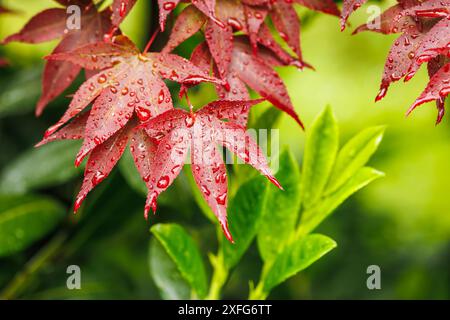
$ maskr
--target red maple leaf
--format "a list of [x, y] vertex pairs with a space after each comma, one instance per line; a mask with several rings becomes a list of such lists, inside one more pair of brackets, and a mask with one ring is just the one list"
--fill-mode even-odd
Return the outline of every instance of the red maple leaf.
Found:
[[[277, 107], [291, 115], [299, 124], [303, 126], [293, 107], [284, 85], [273, 69], [276, 65], [294, 65], [300, 68], [309, 65], [303, 61], [300, 46], [300, 26], [299, 19], [292, 5], [294, 1], [262, 1], [216, 0], [216, 15], [224, 24], [218, 24], [192, 5], [185, 8], [177, 19], [167, 44], [163, 51], [170, 52], [184, 41], [199, 31], [203, 26], [207, 47], [197, 49], [203, 56], [197, 57], [196, 51], [192, 56], [192, 61], [207, 68], [211, 62], [204, 63], [199, 60], [210, 58], [203, 49], [207, 48], [214, 63], [214, 71], [217, 76], [227, 81], [224, 89], [218, 88], [220, 98], [243, 100], [248, 99], [248, 93], [244, 83], [250, 86]], [[296, 2], [309, 8], [338, 16], [339, 11], [333, 1], [297, 0]], [[269, 15], [273, 23], [283, 39], [292, 49], [297, 56], [293, 57], [288, 53], [276, 42], [267, 26], [264, 22]], [[267, 52], [261, 55], [257, 54], [259, 48], [258, 43], [273, 52], [268, 61], [264, 59], [268, 57]], [[236, 41], [233, 33], [238, 31], [247, 34], [249, 38], [241, 38]], [[253, 53], [249, 55], [245, 43], [250, 43]], [[250, 66], [244, 68], [241, 63], [245, 61]], [[238, 42], [238, 49], [233, 48]]]
[[[415, 0], [403, 0], [383, 13], [380, 18], [381, 24], [379, 28], [373, 29], [361, 25], [355, 32], [370, 30], [387, 34], [392, 33], [401, 33], [392, 46], [386, 62], [379, 92], [375, 101], [381, 100], [386, 94], [390, 84], [403, 78], [406, 82], [413, 77], [422, 64], [428, 63], [430, 82], [420, 96], [408, 110], [408, 114], [419, 105], [435, 99], [438, 110], [437, 124], [441, 121], [444, 114], [444, 101], [450, 90], [450, 77], [448, 64], [450, 38], [450, 1], [431, 0], [422, 2]], [[347, 5], [352, 1], [346, 1]]]
[[416, 22], [413, 17], [406, 15], [402, 15], [399, 19], [399, 14], [406, 9], [418, 4], [418, 0], [406, 0], [402, 1], [399, 1], [399, 3], [387, 9], [387, 10], [380, 14], [380, 16], [367, 23], [360, 26], [354, 30], [353, 35], [363, 31], [371, 31], [386, 34], [396, 33], [401, 32], [407, 29], [411, 25], [415, 26]]
[[408, 114], [414, 110], [418, 106], [426, 102], [435, 100], [438, 111], [438, 115], [436, 120], [436, 124], [439, 124], [444, 116], [445, 110], [444, 106], [445, 102], [445, 98], [450, 92], [450, 58], [443, 56], [439, 56], [428, 63], [428, 68], [430, 80], [428, 84], [422, 93], [413, 104], [408, 111]]
[[344, 0], [343, 3], [341, 17], [341, 30], [343, 31], [345, 28], [348, 19], [352, 12], [356, 10], [362, 6], [368, 0]]
[[[75, 93], [67, 110], [60, 120], [46, 131], [44, 138], [37, 146], [57, 140], [82, 139], [83, 143], [75, 161], [76, 167], [88, 156], [82, 186], [75, 200], [74, 211], [78, 210], [90, 191], [110, 174], [128, 145], [138, 170], [149, 191], [144, 212], [147, 217], [150, 210], [156, 211], [157, 197], [168, 188], [180, 172], [190, 150], [194, 178], [203, 196], [217, 217], [228, 240], [233, 241], [227, 225], [227, 174], [220, 147], [225, 147], [266, 176], [273, 184], [282, 188], [271, 172], [264, 154], [245, 130], [249, 109], [263, 100], [267, 100], [302, 124], [294, 109], [285, 85], [274, 69], [278, 66], [292, 65], [302, 68], [309, 65], [303, 61], [300, 46], [300, 22], [293, 6], [294, 2], [315, 10], [338, 16], [339, 12], [333, 0], [191, 0], [176, 21], [167, 45], [161, 53], [148, 52], [157, 32], [152, 37], [142, 53], [126, 36], [115, 36], [120, 24], [135, 4], [137, 0], [114, 0], [111, 7], [99, 13], [92, 0], [55, 0], [66, 7], [75, 3], [83, 8], [82, 31], [66, 30], [66, 9], [47, 9], [37, 15], [18, 33], [9, 37], [4, 41], [41, 42], [61, 37], [62, 41], [48, 58], [43, 81], [43, 94], [36, 110], [39, 114], [47, 103], [65, 90], [83, 67], [91, 75]], [[163, 79], [181, 83], [184, 94], [189, 86], [204, 82], [215, 83], [220, 100], [210, 103], [195, 113], [173, 108], [171, 94]], [[169, 52], [198, 31], [204, 32], [205, 41], [196, 47], [190, 61]], [[164, 28], [167, 16], [181, 0], [159, 0], [160, 12], [160, 29]], [[289, 49], [285, 50], [275, 39], [267, 23], [269, 18]], [[264, 99], [250, 101], [247, 86], [259, 93]], [[441, 72], [432, 68], [429, 73], [438, 78]]]
[[[263, 100], [239, 101], [229, 101], [223, 100], [210, 103], [196, 112], [190, 112], [180, 109], [169, 110], [152, 119], [143, 125], [148, 135], [145, 139], [147, 143], [140, 149], [149, 151], [155, 155], [152, 160], [145, 158], [138, 167], [149, 191], [145, 208], [146, 217], [151, 208], [155, 213], [157, 204], [157, 197], [168, 188], [181, 171], [189, 150], [191, 151], [191, 164], [193, 176], [203, 196], [215, 214], [228, 240], [233, 242], [227, 223], [227, 179], [226, 168], [218, 145], [224, 146], [234, 153], [246, 163], [251, 165], [263, 174], [278, 187], [282, 188], [278, 182], [271, 173], [264, 155], [256, 143], [246, 132], [245, 128], [234, 121], [243, 113], [247, 113], [250, 107]], [[138, 162], [141, 157], [138, 152], [134, 157]]]
[[112, 5], [112, 11], [111, 20], [113, 25], [117, 27], [118, 27], [131, 10], [135, 4], [137, 0], [114, 0], [113, 4]]
[[[224, 24], [220, 20], [216, 18], [215, 12], [216, 0], [189, 0], [193, 5], [204, 14], [216, 23], [224, 27]], [[160, 27], [163, 32], [164, 30], [167, 17], [175, 8], [179, 4], [181, 0], [158, 0], [159, 12], [159, 17]]]
[[[115, 0], [113, 4], [114, 12], [109, 8], [99, 13], [92, 0], [55, 0], [63, 6], [76, 5], [82, 7], [81, 22], [81, 28], [78, 30], [67, 30], [67, 21], [68, 15], [65, 8], [53, 8], [45, 10], [32, 17], [30, 21], [25, 25], [21, 31], [7, 37], [2, 43], [6, 44], [13, 41], [17, 41], [27, 43], [39, 43], [61, 38], [60, 42], [53, 51], [54, 54], [71, 51], [79, 47], [84, 45], [101, 41], [111, 35], [116, 29], [114, 26], [118, 25], [128, 12], [127, 10], [121, 11], [120, 3], [127, 3], [127, 8], [131, 8], [135, 1], [119, 1]], [[43, 111], [46, 105], [66, 90], [80, 72], [81, 68], [69, 62], [63, 61], [48, 61], [45, 66], [42, 82], [42, 94], [38, 102], [36, 109], [36, 114], [40, 115]], [[117, 9], [121, 12], [116, 13]]]
[[[258, 55], [255, 56], [251, 47], [246, 37], [236, 37], [233, 43], [233, 49], [231, 58], [225, 80], [229, 87], [217, 85], [216, 90], [220, 99], [235, 100], [248, 100], [250, 95], [248, 91], [247, 86], [259, 93], [264, 98], [270, 102], [276, 107], [285, 112], [293, 118], [303, 127], [303, 125], [295, 111], [286, 87], [274, 68], [286, 64], [281, 59], [270, 50], [264, 47], [258, 48]], [[206, 71], [210, 71], [211, 65], [212, 57], [207, 47], [206, 43], [201, 43], [192, 53], [191, 61]], [[246, 127], [247, 118], [248, 114], [242, 114], [240, 124]], [[216, 76], [220, 76], [220, 72], [214, 67], [214, 72]], [[185, 92], [185, 88], [182, 88], [181, 93]]]
[[[112, 43], [101, 42], [79, 48], [71, 52], [54, 54], [46, 58], [52, 60], [67, 61], [89, 70], [102, 70], [95, 75], [88, 79], [76, 92], [66, 112], [59, 121], [46, 132], [44, 139], [39, 145], [58, 139], [85, 139], [74, 163], [78, 166], [86, 156], [90, 154], [86, 169], [84, 182], [76, 202], [75, 209], [79, 207], [89, 191], [105, 177], [107, 176], [124, 150], [122, 146], [128, 140], [133, 123], [144, 122], [157, 115], [173, 108], [171, 96], [167, 86], [161, 78], [187, 84], [195, 82], [206, 81], [221, 83], [220, 81], [207, 75], [200, 69], [187, 60], [173, 54], [164, 53], [146, 52], [141, 53], [129, 39], [124, 36], [117, 36]], [[93, 101], [92, 108], [80, 116], [79, 115]], [[93, 183], [91, 177], [94, 171], [97, 175]], [[79, 116], [69, 124], [70, 119]], [[102, 163], [108, 159], [108, 164]]]
[[[233, 31], [240, 31], [248, 35], [254, 49], [257, 50], [257, 42], [275, 42], [270, 32], [262, 34], [260, 32], [261, 27], [263, 26], [267, 16], [270, 16], [276, 28], [279, 32], [281, 36], [297, 55], [299, 60], [302, 61], [299, 41], [300, 37], [300, 22], [292, 4], [295, 2], [311, 9], [338, 16], [340, 12], [332, 0], [323, 1], [313, 0], [271, 1], [250, 1], [228, 0], [216, 0], [216, 9], [217, 17], [223, 24], [216, 24], [215, 28], [211, 23], [207, 24], [205, 35], [214, 32], [214, 36], [208, 38], [215, 41], [230, 41]], [[202, 14], [201, 11], [188, 7], [181, 13], [176, 22], [168, 43], [166, 50], [172, 50], [178, 45], [197, 32], [209, 17]], [[222, 60], [220, 56], [212, 52], [214, 58], [217, 64]], [[222, 53], [222, 57], [228, 55], [228, 60], [231, 53], [231, 47], [226, 53]], [[221, 52], [218, 47], [216, 51]], [[210, 47], [214, 45], [211, 42]], [[290, 58], [291, 61], [295, 59]]]

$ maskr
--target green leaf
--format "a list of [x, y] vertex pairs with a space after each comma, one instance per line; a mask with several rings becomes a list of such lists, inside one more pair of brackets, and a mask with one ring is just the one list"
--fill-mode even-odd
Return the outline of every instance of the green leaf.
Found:
[[7, 116], [27, 113], [33, 110], [39, 97], [41, 89], [40, 78], [43, 70], [40, 68], [29, 68], [13, 74], [0, 83], [2, 88], [0, 95], [0, 118], [3, 118]]
[[207, 280], [206, 273], [201, 254], [195, 242], [181, 226], [174, 224], [157, 224], [151, 228], [151, 231], [159, 241], [176, 265], [183, 278], [187, 281], [200, 298], [205, 297], [207, 292]]
[[276, 175], [276, 177], [283, 187], [284, 191], [274, 188], [268, 188], [263, 208], [262, 218], [257, 237], [259, 251], [264, 261], [269, 261], [274, 259], [277, 254], [281, 251], [288, 240], [292, 236], [297, 223], [300, 206], [300, 174], [298, 165], [294, 157], [288, 149], [285, 149], [279, 158], [279, 170]]
[[191, 290], [189, 285], [179, 271], [175, 263], [162, 246], [157, 239], [151, 239], [149, 249], [149, 261], [150, 273], [155, 283], [158, 288], [163, 299], [168, 300], [185, 300], [190, 299], [190, 294]]
[[273, 108], [267, 108], [260, 116], [255, 119], [251, 116], [253, 115], [251, 112], [250, 123], [248, 127], [258, 129], [269, 129], [276, 125], [280, 119], [282, 114], [282, 113], [279, 109]]
[[340, 150], [336, 160], [335, 165], [328, 184], [326, 193], [328, 194], [334, 192], [354, 175], [357, 170], [364, 166], [377, 149], [382, 139], [385, 128], [385, 126], [377, 126], [375, 127], [367, 128], [348, 141], [346, 145]]
[[25, 249], [36, 241], [40, 239], [54, 229], [64, 216], [65, 212], [65, 208], [55, 201], [49, 198], [33, 196], [0, 195], [0, 257], [9, 255]]
[[80, 146], [80, 141], [58, 141], [43, 146], [39, 148], [34, 148], [24, 153], [4, 168], [0, 177], [0, 193], [7, 194], [23, 194], [31, 190], [57, 185], [65, 182], [82, 173], [81, 168], [75, 168], [73, 164], [74, 158]]
[[121, 173], [131, 188], [143, 195], [146, 196], [148, 192], [147, 188], [139, 173], [136, 168], [131, 152], [124, 152], [119, 162], [119, 169]]
[[326, 107], [314, 122], [307, 135], [302, 172], [302, 206], [307, 209], [316, 203], [320, 198], [327, 182], [332, 169], [338, 148], [339, 141], [338, 134], [338, 127], [332, 111], [330, 107]]
[[267, 188], [275, 188], [275, 186], [269, 186], [266, 178], [260, 175], [246, 182], [239, 188], [231, 202], [228, 210], [228, 218], [230, 230], [236, 244], [231, 244], [222, 234], [220, 237], [221, 248], [225, 264], [228, 269], [233, 268], [239, 261], [250, 245], [257, 232], [262, 215], [262, 208], [266, 194]]
[[363, 167], [356, 172], [346, 183], [335, 192], [328, 196], [315, 206], [304, 212], [302, 218], [299, 228], [299, 234], [305, 234], [310, 232], [315, 228], [335, 209], [350, 196], [373, 181], [384, 176], [384, 173], [381, 172], [369, 167]]
[[267, 295], [272, 289], [286, 280], [309, 266], [336, 247], [336, 242], [330, 238], [319, 234], [311, 234], [297, 240], [288, 245], [276, 258], [276, 259], [264, 275], [263, 280], [263, 287], [262, 291]]

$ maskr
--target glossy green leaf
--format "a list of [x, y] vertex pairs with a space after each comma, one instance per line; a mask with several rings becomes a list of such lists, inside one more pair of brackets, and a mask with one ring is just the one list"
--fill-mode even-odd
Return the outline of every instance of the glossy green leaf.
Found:
[[294, 275], [306, 268], [336, 247], [336, 242], [330, 238], [319, 234], [312, 234], [301, 238], [289, 244], [276, 258], [276, 259], [264, 275], [263, 282], [263, 287], [262, 291], [267, 295], [272, 289]]
[[0, 118], [3, 118], [7, 116], [27, 113], [32, 111], [34, 108], [41, 92], [41, 78], [42, 72], [41, 68], [29, 68], [13, 74], [0, 84], [2, 88], [0, 92]]
[[131, 188], [143, 195], [146, 196], [148, 192], [147, 188], [139, 173], [136, 168], [131, 152], [124, 152], [119, 162], [119, 168], [121, 173]]
[[311, 127], [307, 135], [302, 171], [302, 206], [307, 209], [316, 203], [320, 198], [327, 182], [332, 169], [338, 148], [339, 143], [338, 132], [338, 127], [332, 111], [330, 107], [326, 107], [324, 111], [320, 114]]
[[64, 216], [65, 212], [65, 208], [55, 201], [49, 198], [33, 196], [0, 195], [0, 257], [9, 255], [25, 249], [36, 241], [40, 239], [54, 229]]
[[80, 141], [58, 141], [43, 146], [39, 148], [34, 148], [24, 153], [4, 168], [0, 176], [0, 193], [7, 194], [22, 194], [32, 190], [61, 184], [82, 173], [81, 168], [75, 168], [73, 162], [80, 145]]
[[253, 113], [250, 113], [250, 121], [249, 126], [250, 128], [261, 129], [269, 129], [276, 125], [280, 119], [282, 114], [282, 113], [279, 109], [273, 108], [267, 108], [267, 109], [263, 111], [261, 115], [255, 119], [252, 117]]
[[305, 234], [310, 232], [315, 228], [335, 209], [350, 196], [373, 181], [385, 175], [381, 172], [369, 167], [363, 167], [358, 170], [345, 184], [336, 191], [328, 196], [315, 206], [304, 212], [302, 218], [299, 229], [299, 234]]
[[336, 190], [346, 182], [359, 169], [364, 166], [377, 149], [382, 139], [385, 128], [384, 126], [377, 126], [375, 127], [367, 128], [348, 141], [346, 145], [339, 151], [332, 173], [329, 180], [326, 193], [329, 194]]
[[149, 261], [150, 273], [155, 283], [158, 288], [163, 299], [168, 300], [185, 300], [190, 299], [191, 294], [191, 290], [189, 285], [183, 277], [178, 269], [177, 265], [175, 263], [158, 240], [154, 239], [150, 240], [149, 253]]
[[207, 289], [207, 281], [205, 267], [199, 250], [195, 242], [181, 226], [174, 224], [157, 224], [151, 228], [151, 231], [162, 245], [167, 253], [175, 263], [179, 271], [183, 277], [190, 285], [200, 298], [206, 297]]
[[298, 220], [298, 215], [300, 207], [300, 174], [298, 165], [295, 159], [289, 150], [285, 149], [279, 158], [279, 169], [275, 176], [283, 187], [284, 191], [274, 188], [268, 188], [263, 208], [262, 218], [257, 237], [259, 251], [264, 261], [271, 261], [282, 250], [288, 239], [292, 236]]
[[242, 184], [231, 201], [227, 211], [230, 231], [235, 241], [234, 245], [226, 240], [225, 236], [221, 235], [221, 248], [225, 264], [229, 270], [236, 265], [248, 248], [256, 235], [262, 215], [262, 209], [267, 189], [276, 187], [269, 184], [266, 178], [260, 175]]

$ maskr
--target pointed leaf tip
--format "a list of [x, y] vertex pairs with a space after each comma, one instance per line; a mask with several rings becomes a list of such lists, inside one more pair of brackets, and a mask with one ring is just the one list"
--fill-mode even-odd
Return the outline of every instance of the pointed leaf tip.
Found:
[[388, 86], [382, 85], [380, 88], [380, 89], [376, 97], [375, 98], [375, 102], [377, 102], [381, 100], [385, 97], [387, 92]]
[[438, 114], [437, 117], [435, 124], [437, 127], [441, 121], [445, 113], [444, 101], [438, 100], [437, 103]]
[[278, 188], [283, 191], [284, 191], [284, 189], [279, 182], [275, 177], [271, 175], [267, 175], [268, 180]]
[[41, 146], [46, 144], [46, 143], [45, 139], [41, 139], [39, 142], [34, 145], [34, 148], [37, 148], [41, 147]]
[[290, 114], [302, 129], [303, 130], [305, 130], [305, 126], [304, 125], [297, 114], [294, 112], [296, 111], [292, 112], [292, 114]]
[[224, 234], [227, 239], [230, 243], [235, 244], [235, 242], [233, 238], [229, 229], [228, 222], [226, 218], [225, 219], [221, 219], [220, 223]]
[[157, 193], [153, 192], [154, 193], [149, 193], [147, 198], [145, 207], [144, 208], [144, 216], [146, 220], [148, 220], [148, 216], [151, 208], [152, 211], [155, 216], [157, 209]]
[[150, 210], [152, 210], [154, 215], [156, 215], [156, 211], [157, 207], [156, 206], [156, 202], [155, 205], [146, 205], [144, 208], [144, 217], [146, 221], [148, 221], [148, 217], [149, 217]]
[[75, 167], [79, 167], [81, 163], [82, 163], [84, 159], [87, 154], [85, 153], [79, 153], [76, 157], [75, 162], [74, 160], [74, 165]]
[[74, 214], [76, 214], [83, 203], [85, 199], [85, 196], [78, 196], [75, 201], [74, 206], [74, 210], [73, 208]]

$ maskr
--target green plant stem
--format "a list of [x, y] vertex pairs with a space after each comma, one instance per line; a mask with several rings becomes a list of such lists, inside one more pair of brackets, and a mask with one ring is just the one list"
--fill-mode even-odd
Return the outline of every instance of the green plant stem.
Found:
[[266, 299], [268, 294], [263, 291], [263, 284], [261, 280], [260, 279], [259, 283], [256, 288], [253, 289], [252, 286], [249, 295], [248, 300], [264, 300]]
[[[266, 262], [264, 262], [263, 267], [260, 278], [256, 287], [250, 287], [250, 290], [248, 299], [251, 300], [265, 300], [267, 297], [269, 293], [264, 292], [263, 288], [264, 282], [264, 277], [265, 273], [270, 266], [270, 263]], [[289, 241], [291, 242], [295, 241], [301, 237], [306, 235], [310, 232], [305, 232], [305, 229], [301, 228], [301, 220], [300, 220], [293, 233], [293, 237], [291, 237]], [[302, 216], [302, 212], [300, 212], [299, 216], [301, 217]]]
[[205, 300], [216, 300], [220, 299], [222, 289], [228, 278], [229, 270], [225, 266], [223, 262], [223, 257], [220, 252], [217, 256], [213, 255], [209, 256], [211, 263], [213, 267], [213, 273], [209, 292]]
[[66, 233], [59, 233], [52, 238], [36, 255], [31, 258], [25, 266], [23, 270], [17, 274], [0, 294], [0, 299], [13, 299], [21, 294], [26, 286], [31, 280], [38, 270], [42, 268], [58, 251], [63, 244], [67, 237]]

